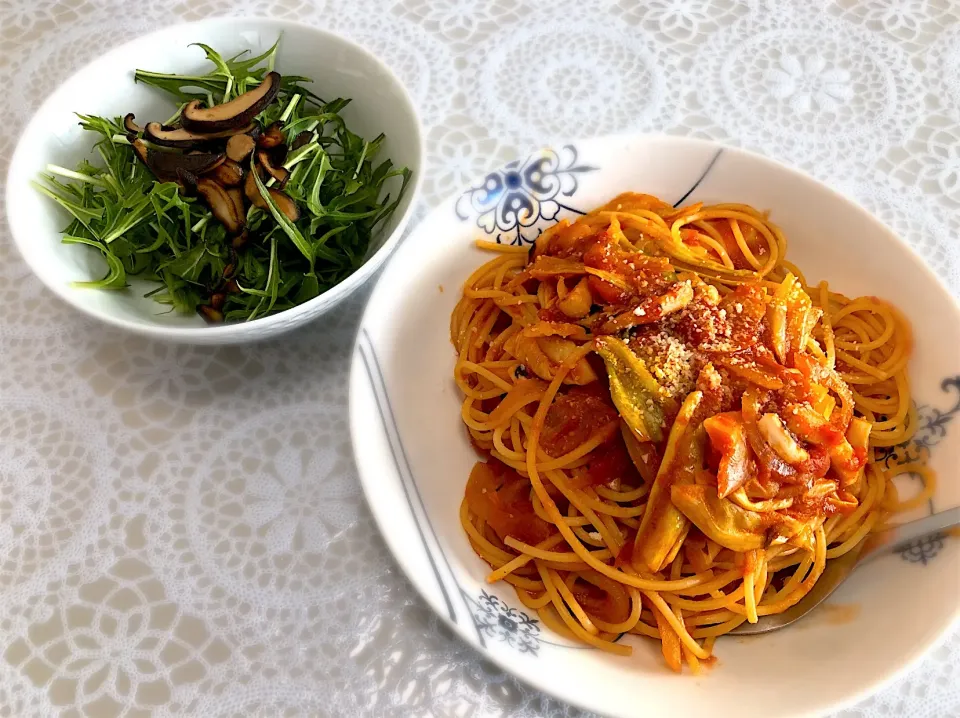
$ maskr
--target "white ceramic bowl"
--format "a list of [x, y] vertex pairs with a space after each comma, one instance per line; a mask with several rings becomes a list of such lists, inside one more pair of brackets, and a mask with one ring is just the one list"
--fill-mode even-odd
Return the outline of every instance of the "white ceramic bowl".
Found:
[[[365, 493], [390, 548], [423, 597], [464, 640], [525, 681], [579, 706], [615, 716], [789, 716], [818, 714], [854, 702], [908, 668], [947, 631], [960, 612], [960, 541], [950, 538], [927, 542], [907, 552], [882, 558], [857, 572], [829, 601], [843, 609], [822, 608], [793, 627], [765, 636], [721, 638], [716, 645], [717, 665], [698, 676], [672, 674], [664, 665], [657, 643], [634, 638], [635, 654], [627, 659], [569, 643], [531, 618], [508, 584], [486, 584], [487, 566], [472, 552], [457, 517], [469, 471], [476, 459], [459, 416], [461, 398], [451, 376], [455, 357], [449, 339], [449, 318], [466, 277], [491, 255], [472, 246], [474, 238], [533, 239], [539, 229], [576, 210], [586, 211], [627, 190], [651, 193], [669, 201], [742, 202], [768, 209], [789, 238], [789, 257], [811, 278], [825, 278], [842, 293], [882, 295], [900, 307], [913, 323], [916, 350], [909, 370], [921, 418], [919, 434], [890, 461], [925, 447], [940, 478], [935, 496], [923, 513], [960, 505], [960, 413], [960, 311], [946, 290], [909, 247], [861, 207], [806, 176], [760, 156], [691, 139], [655, 136], [601, 138], [541, 152], [507, 165], [439, 206], [401, 247], [379, 281], [363, 318], [354, 357], [350, 388], [350, 418], [356, 459]], [[517, 223], [521, 207], [531, 211], [531, 227]]]
[[[300, 325], [331, 309], [369, 278], [396, 246], [416, 202], [424, 163], [421, 126], [410, 96], [396, 75], [371, 53], [340, 36], [298, 23], [262, 18], [221, 18], [174, 26], [137, 39], [107, 53], [73, 75], [46, 100], [26, 127], [14, 155], [8, 177], [7, 204], [10, 226], [18, 248], [33, 271], [56, 294], [80, 310], [116, 326], [150, 336], [200, 344], [226, 344], [267, 338]], [[68, 214], [28, 184], [49, 162], [72, 168], [82, 158], [94, 158], [91, 135], [78, 127], [74, 112], [110, 116], [134, 112], [138, 118], [168, 117], [176, 107], [155, 88], [133, 83], [135, 68], [184, 73], [210, 67], [199, 48], [188, 45], [202, 41], [228, 56], [247, 50], [255, 55], [269, 48], [282, 33], [276, 64], [278, 72], [305, 75], [314, 81], [309, 87], [324, 98], [346, 97], [353, 100], [342, 114], [351, 130], [370, 139], [383, 131], [387, 138], [379, 155], [413, 171], [413, 178], [398, 209], [374, 238], [366, 262], [348, 279], [316, 298], [281, 313], [249, 323], [208, 326], [199, 318], [165, 313], [165, 308], [142, 295], [157, 285], [133, 278], [130, 288], [119, 292], [73, 288], [72, 281], [101, 278], [107, 271], [99, 253], [81, 245], [62, 245], [59, 232], [68, 222]]]

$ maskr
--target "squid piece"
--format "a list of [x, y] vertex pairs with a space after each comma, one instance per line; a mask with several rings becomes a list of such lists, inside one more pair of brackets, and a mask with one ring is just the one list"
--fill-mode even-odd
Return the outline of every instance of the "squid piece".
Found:
[[792, 273], [788, 273], [767, 306], [767, 320], [770, 330], [772, 347], [780, 363], [786, 365], [787, 361], [787, 355], [790, 349], [787, 315], [788, 311], [788, 299], [792, 293], [797, 280]]
[[671, 487], [670, 496], [672, 502], [686, 518], [700, 529], [704, 534], [723, 547], [739, 552], [762, 548], [765, 543], [765, 532], [763, 527], [761, 514], [745, 510], [728, 500], [719, 498], [707, 487], [696, 485], [675, 485]]
[[850, 488], [856, 485], [860, 479], [867, 461], [870, 434], [872, 426], [869, 422], [859, 417], [854, 417], [851, 421], [846, 433], [846, 440], [830, 449], [831, 467], [840, 478], [843, 488]]
[[868, 421], [859, 417], [852, 418], [844, 435], [822, 416], [822, 414], [806, 405], [792, 405], [787, 408], [788, 425], [791, 430], [803, 439], [828, 448], [832, 469], [840, 479], [844, 488], [849, 488], [855, 485], [860, 479], [867, 460], [870, 433], [872, 426]]
[[783, 460], [792, 465], [796, 466], [809, 459], [809, 454], [786, 430], [778, 415], [771, 413], [767, 413], [762, 416], [758, 422], [758, 428], [765, 441]]
[[862, 449], [865, 453], [869, 444], [869, 439], [872, 427], [871, 423], [866, 420], [858, 417], [852, 419], [847, 431], [846, 437], [855, 450]]
[[825, 502], [831, 506], [836, 513], [848, 515], [854, 511], [859, 506], [859, 502], [856, 497], [846, 491], [839, 491], [834, 495], [826, 498]]
[[[560, 364], [579, 347], [571, 341], [554, 336], [530, 337], [519, 331], [504, 343], [504, 351], [520, 361], [538, 376], [546, 381], [552, 380]], [[584, 357], [577, 363], [565, 378], [565, 383], [584, 385], [597, 380], [597, 376]]]
[[552, 380], [555, 369], [550, 360], [540, 347], [536, 338], [522, 336], [522, 332], [516, 332], [503, 345], [504, 351], [521, 362], [538, 376], [548, 382]]
[[[543, 352], [553, 362], [559, 366], [574, 352], [578, 349], [578, 345], [571, 341], [554, 336], [539, 337], [537, 342]], [[567, 376], [567, 381], [575, 384], [584, 385], [598, 380], [598, 377], [585, 358], [581, 358]]]
[[717, 475], [718, 497], [723, 498], [740, 489], [750, 476], [749, 450], [744, 429], [742, 417], [739, 412], [727, 412], [710, 417], [704, 421], [704, 427], [710, 439], [713, 448], [721, 454], [721, 458]]
[[[804, 440], [817, 445], [831, 446], [843, 441], [843, 436], [823, 415], [822, 411], [806, 404], [791, 404], [786, 407], [784, 412], [789, 430]], [[817, 407], [823, 403], [818, 399]], [[831, 411], [834, 404], [829, 404]], [[814, 388], [814, 394], [818, 393]]]
[[664, 414], [659, 399], [661, 387], [650, 373], [641, 359], [635, 355], [622, 340], [607, 336], [596, 339], [597, 352], [605, 362], [609, 379], [611, 396], [621, 416], [641, 441], [661, 441], [663, 437]]
[[567, 316], [573, 318], [583, 318], [590, 314], [590, 311], [593, 304], [593, 299], [587, 279], [583, 278], [576, 285], [564, 298], [558, 301], [557, 308]]
[[607, 321], [599, 328], [599, 332], [605, 334], [615, 334], [634, 326], [653, 323], [688, 306], [694, 300], [694, 290], [689, 279], [684, 281], [676, 283], [664, 294], [645, 298], [633, 309], [626, 311]]
[[664, 294], [657, 299], [658, 308], [660, 312], [660, 316], [663, 317], [676, 312], [690, 304], [694, 297], [694, 292], [690, 279], [677, 284]]
[[814, 551], [815, 533], [818, 526], [815, 519], [803, 520], [792, 517], [787, 514], [778, 514], [779, 522], [774, 530], [771, 545], [789, 544], [805, 551]]

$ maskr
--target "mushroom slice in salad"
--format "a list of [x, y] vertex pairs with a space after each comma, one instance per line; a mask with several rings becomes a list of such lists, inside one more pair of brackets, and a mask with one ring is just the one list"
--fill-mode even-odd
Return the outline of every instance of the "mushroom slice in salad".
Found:
[[249, 132], [255, 127], [252, 122], [242, 127], [203, 134], [194, 132], [183, 128], [165, 126], [157, 122], [149, 122], [144, 129], [144, 138], [157, 145], [169, 147], [186, 149], [210, 143], [211, 141]]
[[217, 132], [243, 126], [247, 124], [274, 101], [279, 91], [282, 77], [276, 72], [269, 72], [260, 85], [225, 103], [204, 108], [199, 100], [193, 100], [184, 107], [181, 117], [183, 127], [194, 132], [203, 133]]

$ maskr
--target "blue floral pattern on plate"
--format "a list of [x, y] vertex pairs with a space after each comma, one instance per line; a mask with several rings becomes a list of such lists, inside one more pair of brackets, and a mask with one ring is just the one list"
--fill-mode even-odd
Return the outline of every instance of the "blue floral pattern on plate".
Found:
[[578, 175], [598, 169], [578, 163], [578, 153], [575, 146], [567, 145], [559, 150], [545, 149], [531, 155], [523, 161], [516, 160], [487, 174], [482, 180], [463, 193], [456, 202], [455, 213], [463, 221], [475, 216], [477, 227], [500, 243], [519, 245], [533, 243], [544, 229], [537, 224], [546, 221], [558, 221], [563, 211], [581, 215], [586, 213], [566, 203], [566, 199], [574, 194], [579, 186]]
[[474, 617], [478, 630], [483, 636], [501, 641], [523, 653], [537, 654], [541, 643], [539, 621], [532, 618], [524, 612], [510, 606], [500, 598], [482, 590], [480, 597], [473, 602], [475, 608]]
[[945, 379], [941, 383], [941, 391], [956, 393], [955, 401], [949, 409], [942, 410], [926, 405], [917, 406], [918, 429], [914, 436], [908, 441], [895, 446], [886, 448], [879, 452], [877, 458], [882, 461], [887, 468], [908, 463], [927, 460], [933, 447], [946, 437], [947, 427], [960, 411], [960, 375]]
[[919, 563], [926, 566], [931, 560], [935, 558], [944, 547], [946, 538], [945, 534], [939, 533], [925, 537], [899, 549], [896, 551], [901, 557], [904, 560], [911, 563]]
[[[929, 460], [931, 449], [947, 436], [947, 428], [960, 412], [960, 375], [946, 378], [941, 383], [942, 392], [956, 394], [953, 405], [944, 410], [927, 405], [917, 405], [918, 430], [909, 441], [878, 451], [877, 458], [887, 469], [901, 465]], [[926, 565], [945, 547], [946, 535], [936, 534], [918, 540], [896, 551], [905, 561]], [[934, 512], [931, 500], [930, 513]]]

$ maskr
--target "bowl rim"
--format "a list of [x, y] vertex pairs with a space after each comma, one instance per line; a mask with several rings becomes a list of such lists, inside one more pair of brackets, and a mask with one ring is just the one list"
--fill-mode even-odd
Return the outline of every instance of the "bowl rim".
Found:
[[[37, 278], [60, 299], [85, 315], [101, 321], [108, 325], [142, 336], [182, 343], [215, 344], [234, 341], [255, 341], [259, 335], [272, 335], [271, 329], [295, 320], [302, 314], [311, 315], [310, 309], [320, 303], [336, 304], [362, 285], [386, 260], [397, 246], [417, 208], [426, 164], [425, 132], [421, 115], [407, 86], [390, 66], [372, 51], [345, 35], [296, 20], [271, 18], [260, 15], [220, 16], [173, 24], [139, 35], [93, 58], [57, 85], [38, 107], [21, 130], [6, 176], [5, 205], [7, 209], [7, 225], [20, 256]], [[215, 25], [250, 22], [270, 23], [282, 33], [288, 30], [312, 33], [323, 39], [335, 41], [364, 56], [389, 78], [400, 91], [403, 105], [414, 121], [414, 138], [418, 148], [417, 157], [418, 167], [408, 188], [409, 200], [393, 231], [387, 236], [380, 248], [349, 276], [322, 294], [294, 307], [248, 323], [236, 323], [211, 326], [179, 327], [137, 322], [77, 302], [69, 285], [52, 281], [28, 257], [21, 247], [29, 240], [14, 230], [13, 217], [18, 211], [13, 200], [15, 172], [24, 161], [23, 156], [27, 151], [23, 140], [38, 118], [70, 84], [94, 65], [129, 51], [133, 46], [157, 35], [198, 30]]]
[[[551, 682], [535, 672], [523, 672], [507, 659], [507, 654], [493, 651], [477, 642], [474, 635], [464, 626], [452, 621], [442, 606], [426, 590], [426, 583], [418, 578], [411, 562], [397, 541], [397, 532], [390, 530], [387, 514], [381, 515], [380, 502], [375, 500], [375, 486], [385, 478], [380, 474], [365, 474], [361, 467], [364, 453], [360, 438], [370, 425], [364, 423], [355, 386], [364, 380], [361, 341], [381, 295], [387, 291], [384, 280], [389, 271], [389, 262], [374, 285], [361, 317], [352, 351], [349, 377], [348, 416], [354, 460], [363, 493], [376, 525], [395, 560], [419, 596], [454, 635], [496, 666], [526, 685], [580, 709], [597, 712], [598, 708], [582, 700], [560, 682]], [[738, 146], [703, 138], [654, 132], [621, 132], [530, 147], [494, 167], [492, 171], [500, 170], [509, 162], [522, 159], [538, 151], [572, 145], [578, 148], [594, 143], [601, 144], [627, 140], [639, 142], [660, 142], [704, 148], [740, 155], [790, 176], [792, 181], [811, 182], [862, 215], [880, 232], [909, 252], [926, 275], [948, 298], [954, 320], [960, 323], [960, 299], [953, 296], [946, 283], [931, 268], [916, 249], [857, 200], [841, 192], [791, 164]], [[960, 603], [956, 603], [951, 617], [943, 623], [935, 634], [921, 639], [909, 655], [878, 677], [864, 683], [841, 699], [817, 703], [798, 710], [787, 708], [782, 718], [802, 718], [822, 715], [826, 712], [844, 710], [859, 703], [915, 668], [925, 656], [941, 645], [954, 630], [960, 627]], [[412, 231], [411, 236], [434, 216], [443, 211], [482, 177], [478, 175], [433, 206]], [[411, 478], [416, 485], [416, 474], [411, 466]], [[437, 533], [434, 540], [441, 546], [440, 537]], [[658, 708], [651, 715], [660, 715]]]

